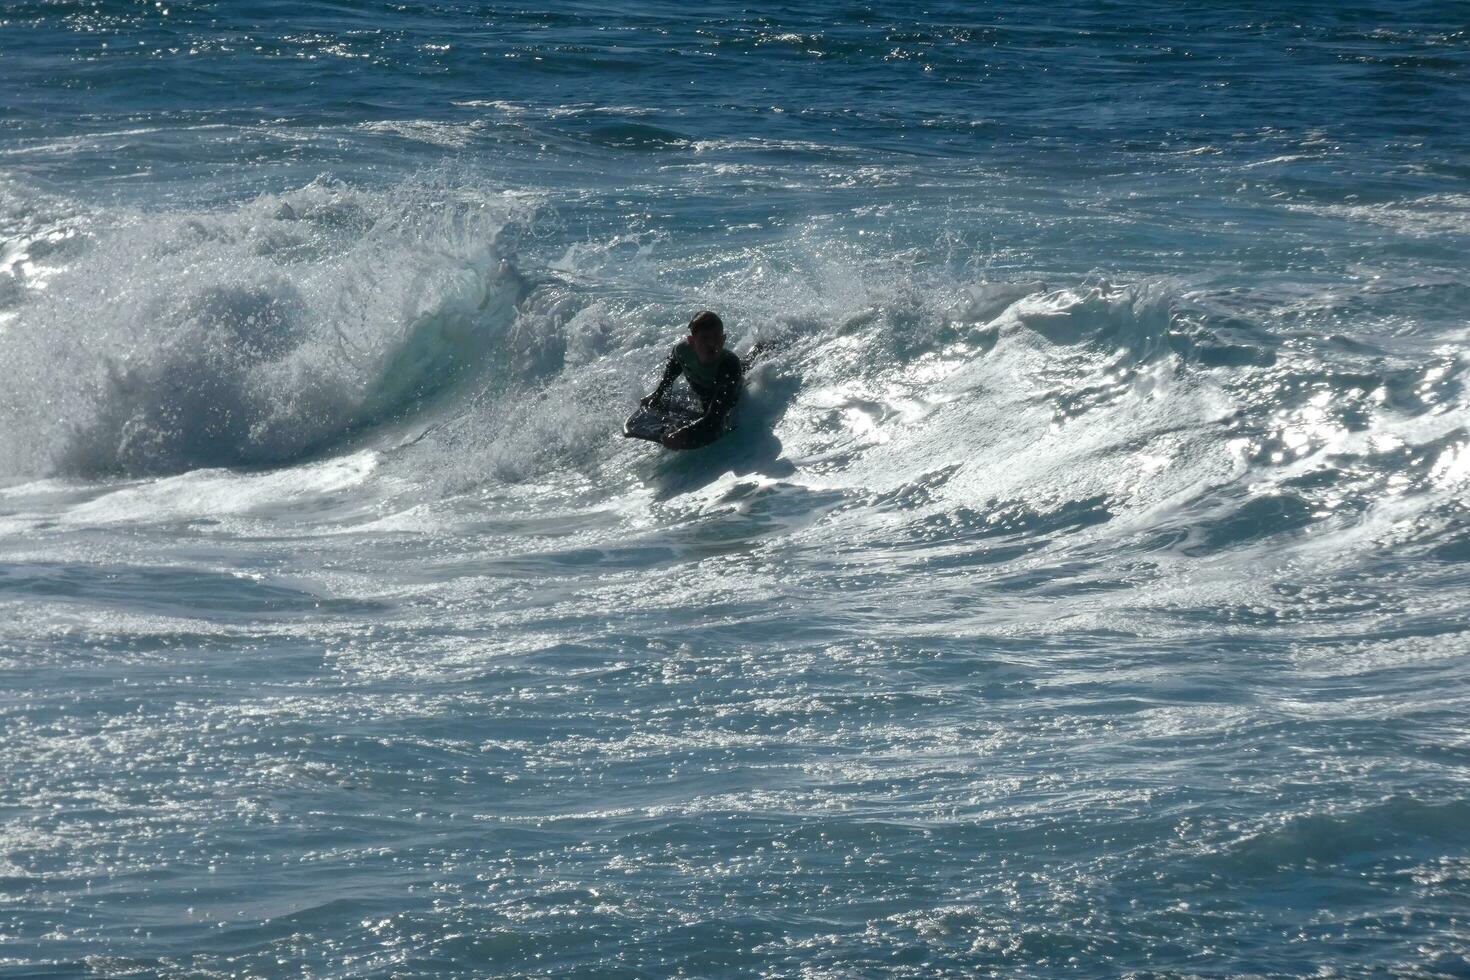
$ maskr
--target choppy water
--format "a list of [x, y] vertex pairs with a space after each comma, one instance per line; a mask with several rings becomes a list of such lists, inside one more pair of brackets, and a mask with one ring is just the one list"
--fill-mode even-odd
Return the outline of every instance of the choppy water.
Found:
[[[454, 4], [32, 2], [0, 8], [0, 368], [0, 976], [803, 977], [1470, 975], [1470, 355], [1470, 15], [1455, 3], [1233, 5], [1198, 11], [1163, 3], [787, 6], [557, 3], [537, 12]], [[691, 312], [718, 309], [739, 352], [764, 339], [782, 350], [753, 373], [738, 431], [709, 450], [675, 456], [617, 432]]]

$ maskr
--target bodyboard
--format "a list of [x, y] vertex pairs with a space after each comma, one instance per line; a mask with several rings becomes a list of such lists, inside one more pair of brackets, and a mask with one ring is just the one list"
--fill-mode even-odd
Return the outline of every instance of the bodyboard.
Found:
[[626, 437], [636, 438], [657, 443], [661, 442], [664, 436], [697, 420], [700, 416], [698, 412], [690, 408], [674, 404], [665, 404], [656, 406], [641, 406], [626, 420], [623, 431]]

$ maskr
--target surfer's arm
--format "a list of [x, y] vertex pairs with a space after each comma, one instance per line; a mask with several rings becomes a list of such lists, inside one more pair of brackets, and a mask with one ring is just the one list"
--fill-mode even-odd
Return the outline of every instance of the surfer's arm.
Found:
[[653, 393], [642, 399], [640, 403], [645, 406], [655, 405], [662, 401], [669, 388], [675, 381], [682, 371], [682, 366], [677, 356], [671, 354], [666, 365], [661, 379]]

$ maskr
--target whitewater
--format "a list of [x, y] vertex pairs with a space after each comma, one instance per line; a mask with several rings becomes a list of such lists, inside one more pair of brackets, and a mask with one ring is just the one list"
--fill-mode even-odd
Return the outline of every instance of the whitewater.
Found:
[[[0, 15], [0, 256], [0, 977], [1470, 977], [1470, 37], [1463, 5], [1425, 2], [1183, 7], [1160, 3], [737, 5], [392, 5], [18, 0]], [[718, 311], [737, 354], [764, 344], [727, 437], [686, 454], [621, 437], [621, 425], [700, 309]]]

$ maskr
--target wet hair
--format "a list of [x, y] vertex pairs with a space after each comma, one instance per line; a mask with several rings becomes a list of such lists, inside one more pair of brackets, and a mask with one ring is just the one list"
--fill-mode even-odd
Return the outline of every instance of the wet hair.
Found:
[[689, 329], [691, 334], [708, 329], [723, 329], [723, 323], [719, 316], [712, 312], [707, 310], [696, 314], [689, 323]]

